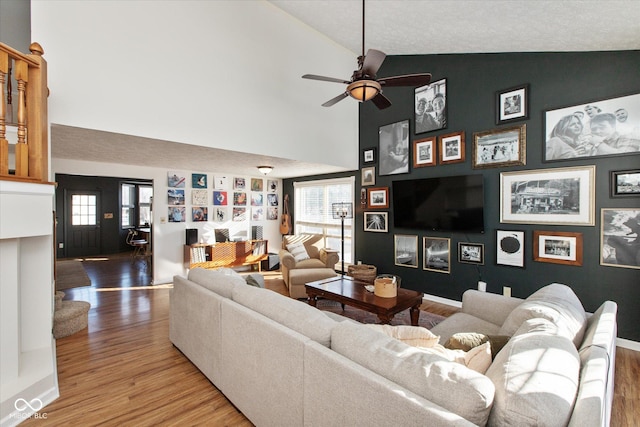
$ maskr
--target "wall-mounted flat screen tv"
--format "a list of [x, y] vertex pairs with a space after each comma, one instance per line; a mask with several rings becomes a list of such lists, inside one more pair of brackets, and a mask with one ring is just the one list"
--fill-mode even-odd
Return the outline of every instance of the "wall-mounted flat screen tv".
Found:
[[394, 226], [400, 228], [408, 228], [435, 231], [464, 232], [484, 233], [484, 193], [483, 176], [478, 174], [395, 181], [392, 182], [392, 191]]

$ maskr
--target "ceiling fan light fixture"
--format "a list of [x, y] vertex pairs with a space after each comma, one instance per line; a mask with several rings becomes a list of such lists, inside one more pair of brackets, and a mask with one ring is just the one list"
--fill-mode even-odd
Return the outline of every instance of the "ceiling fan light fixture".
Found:
[[273, 167], [264, 165], [265, 166], [258, 166], [257, 168], [259, 172], [266, 176], [267, 175], [273, 170]]
[[355, 99], [361, 102], [367, 101], [373, 98], [381, 92], [381, 85], [377, 81], [373, 80], [358, 80], [351, 83], [347, 86], [347, 91], [350, 96]]

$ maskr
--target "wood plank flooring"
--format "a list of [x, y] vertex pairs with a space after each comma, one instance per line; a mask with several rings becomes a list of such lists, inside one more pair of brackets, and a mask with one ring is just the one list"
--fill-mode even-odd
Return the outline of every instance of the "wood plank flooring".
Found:
[[[65, 289], [66, 299], [85, 300], [91, 303], [88, 328], [68, 337], [57, 340], [57, 355], [60, 398], [39, 411], [48, 418], [26, 419], [21, 426], [198, 426], [249, 426], [253, 425], [168, 341], [170, 285], [151, 285], [148, 269], [138, 262], [132, 267], [128, 257], [114, 256], [104, 260], [85, 261], [84, 265], [92, 281], [92, 287]], [[618, 347], [616, 361], [615, 390], [612, 426], [635, 426], [640, 418], [640, 353]], [[447, 316], [458, 310], [452, 307], [426, 301], [422, 308], [433, 313]], [[271, 283], [275, 291], [286, 293], [282, 281], [275, 280]]]

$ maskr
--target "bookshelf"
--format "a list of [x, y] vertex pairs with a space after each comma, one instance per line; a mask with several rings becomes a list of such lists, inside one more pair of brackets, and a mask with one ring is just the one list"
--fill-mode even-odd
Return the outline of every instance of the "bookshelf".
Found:
[[247, 240], [249, 241], [231, 242], [224, 242], [213, 244], [200, 244], [184, 245], [184, 267], [190, 269], [199, 267], [212, 269], [216, 268], [225, 267], [252, 266], [257, 265], [258, 271], [261, 271], [261, 262], [268, 259], [268, 240]]

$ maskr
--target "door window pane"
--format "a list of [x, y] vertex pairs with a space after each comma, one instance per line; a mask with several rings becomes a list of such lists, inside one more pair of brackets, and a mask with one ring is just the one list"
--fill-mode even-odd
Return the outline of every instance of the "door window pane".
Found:
[[72, 210], [71, 214], [72, 218], [72, 225], [96, 225], [97, 223], [96, 207], [97, 197], [94, 195], [72, 195]]

